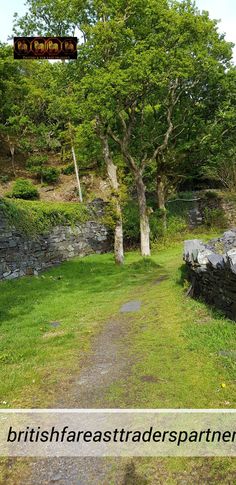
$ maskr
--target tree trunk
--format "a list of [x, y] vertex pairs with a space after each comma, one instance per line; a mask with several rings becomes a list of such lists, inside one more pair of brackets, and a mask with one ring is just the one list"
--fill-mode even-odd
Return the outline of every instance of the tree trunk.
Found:
[[15, 162], [15, 149], [14, 145], [11, 140], [9, 136], [7, 138], [9, 146], [10, 154], [11, 154], [11, 158], [12, 170], [15, 177], [16, 177]]
[[15, 151], [14, 146], [11, 145], [10, 149], [11, 155], [11, 160], [13, 173], [16, 178], [15, 162]]
[[143, 180], [142, 175], [138, 170], [135, 175], [135, 177], [137, 192], [139, 209], [140, 219], [140, 225], [141, 247], [141, 253], [144, 258], [150, 256], [150, 233], [149, 218], [147, 205], [146, 200], [145, 186]]
[[71, 147], [72, 153], [74, 164], [75, 170], [77, 183], [78, 187], [79, 194], [79, 198], [80, 202], [83, 202], [81, 187], [80, 182], [78, 168], [76, 158], [75, 152], [73, 144], [72, 145]]
[[124, 262], [123, 238], [123, 228], [122, 219], [121, 208], [119, 203], [118, 201], [116, 208], [118, 220], [117, 219], [114, 234], [114, 250], [115, 262], [118, 264], [123, 264]]
[[164, 231], [166, 231], [167, 227], [166, 206], [165, 208], [165, 188], [163, 179], [162, 175], [157, 175], [156, 183], [157, 193], [157, 200], [158, 208], [162, 211], [162, 215], [163, 227]]
[[115, 135], [111, 129], [109, 129], [109, 133], [114, 141], [120, 146], [121, 152], [132, 172], [135, 180], [139, 207], [140, 227], [141, 251], [141, 255], [144, 257], [148, 257], [151, 255], [150, 250], [150, 233], [149, 216], [147, 204], [146, 199], [146, 189], [145, 185], [143, 181], [143, 172], [147, 158], [147, 156], [144, 157], [141, 163], [141, 167], [137, 165], [135, 160], [130, 153], [128, 147], [133, 125], [136, 106], [136, 103], [133, 103], [130, 116], [129, 115], [130, 122], [128, 127], [126, 122], [121, 113], [119, 113], [123, 128], [124, 134], [123, 140], [121, 140]]
[[124, 260], [123, 237], [123, 233], [122, 212], [120, 203], [118, 189], [119, 191], [119, 185], [117, 177], [117, 168], [112, 159], [109, 148], [108, 139], [106, 135], [102, 135], [101, 138], [103, 146], [103, 152], [106, 165], [107, 171], [108, 176], [111, 187], [114, 193], [115, 200], [116, 222], [114, 233], [114, 252], [115, 262], [118, 264], [123, 264]]
[[64, 163], [65, 153], [65, 147], [63, 146], [62, 145], [60, 154], [61, 158], [61, 163]]

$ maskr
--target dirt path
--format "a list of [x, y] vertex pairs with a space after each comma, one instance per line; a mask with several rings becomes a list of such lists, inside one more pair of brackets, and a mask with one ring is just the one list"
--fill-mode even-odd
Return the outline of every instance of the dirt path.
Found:
[[[128, 342], [131, 331], [131, 324], [132, 320], [130, 314], [120, 313], [119, 318], [111, 321], [105, 326], [99, 336], [94, 339], [90, 354], [86, 359], [78, 377], [71, 385], [71, 392], [57, 403], [55, 407], [62, 408], [106, 408], [110, 407], [106, 400], [106, 392], [111, 385], [121, 378], [123, 379], [129, 374], [132, 364], [129, 354], [128, 346]], [[59, 459], [35, 459], [31, 461], [29, 478], [25, 478], [21, 483], [25, 485], [47, 485], [51, 484], [66, 485], [110, 485], [114, 483], [118, 485], [126, 483], [125, 473], [129, 473], [126, 468], [127, 460], [119, 460], [119, 464], [124, 463], [121, 472], [116, 459], [84, 458], [80, 459], [70, 458], [61, 458]]]

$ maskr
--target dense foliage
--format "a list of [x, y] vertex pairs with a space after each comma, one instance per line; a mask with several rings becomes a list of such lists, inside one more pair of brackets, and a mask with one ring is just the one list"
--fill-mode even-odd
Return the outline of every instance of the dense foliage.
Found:
[[18, 178], [14, 183], [12, 191], [9, 195], [14, 198], [18, 199], [31, 200], [38, 199], [39, 195], [37, 188], [33, 185], [31, 181], [26, 179], [20, 178]]
[[[9, 174], [15, 175], [15, 152], [24, 154], [28, 173], [43, 183], [56, 183], [59, 178], [59, 168], [49, 166], [48, 157], [52, 154], [56, 156], [64, 174], [72, 174], [77, 166], [87, 168], [94, 166], [97, 173], [105, 173], [111, 187], [111, 205], [113, 209], [115, 238], [119, 238], [119, 252], [123, 242], [122, 219], [126, 233], [127, 223], [140, 238], [142, 255], [150, 255], [149, 240], [169, 230], [171, 223], [166, 201], [177, 189], [194, 190], [203, 187], [224, 187], [234, 192], [236, 180], [235, 133], [236, 95], [236, 71], [232, 61], [232, 45], [219, 33], [217, 22], [210, 19], [207, 12], [200, 12], [191, 1], [173, 2], [166, 0], [130, 0], [75, 2], [64, 0], [27, 0], [28, 12], [23, 18], [15, 17], [15, 33], [28, 35], [59, 34], [72, 34], [79, 29], [80, 37], [78, 61], [50, 63], [46, 61], [13, 61], [11, 46], [0, 45], [0, 87], [2, 102], [0, 109], [0, 136], [9, 149], [10, 159]], [[132, 217], [136, 210], [130, 208], [138, 207], [138, 217]]]

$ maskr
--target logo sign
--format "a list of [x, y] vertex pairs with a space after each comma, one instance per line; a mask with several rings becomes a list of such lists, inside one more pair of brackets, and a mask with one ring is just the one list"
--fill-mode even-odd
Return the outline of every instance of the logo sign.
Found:
[[14, 59], [77, 59], [77, 37], [14, 37]]

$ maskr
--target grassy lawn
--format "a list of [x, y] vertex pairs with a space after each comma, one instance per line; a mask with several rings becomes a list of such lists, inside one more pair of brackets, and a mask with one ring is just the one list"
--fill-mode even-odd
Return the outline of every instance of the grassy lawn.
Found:
[[[117, 316], [121, 305], [129, 300], [138, 299], [142, 302], [141, 310], [133, 316], [132, 334], [127, 337], [127, 348], [134, 363], [131, 374], [126, 381], [119, 381], [110, 387], [107, 397], [108, 402], [115, 407], [186, 408], [235, 408], [235, 362], [232, 358], [219, 355], [219, 351], [236, 350], [235, 337], [236, 329], [235, 324], [201, 302], [186, 298], [183, 288], [184, 276], [182, 266], [182, 243], [176, 243], [173, 247], [156, 252], [149, 261], [143, 260], [134, 252], [128, 254], [125, 266], [121, 268], [114, 265], [112, 255], [91, 256], [84, 259], [76, 258], [37, 277], [27, 277], [17, 281], [4, 282], [0, 284], [0, 320], [1, 324], [0, 343], [0, 407], [48, 407], [53, 405], [60, 389], [63, 394], [70, 380], [78, 371], [78, 367], [90, 345], [91, 339], [112, 316]], [[232, 459], [173, 459], [143, 459], [135, 461], [136, 472], [140, 478], [139, 483], [158, 483], [158, 473], [162, 470], [167, 484], [188, 483], [206, 483], [203, 481], [194, 481], [194, 475], [205, 477], [206, 470], [211, 470], [212, 482], [233, 483], [234, 463]], [[191, 482], [182, 482], [186, 471], [194, 474]], [[157, 481], [142, 482], [142, 476], [153, 476]]]
[[88, 348], [91, 338], [108, 319], [118, 312], [120, 306], [126, 299], [128, 293], [136, 287], [143, 286], [150, 281], [160, 269], [151, 261], [142, 261], [137, 254], [133, 254], [128, 257], [127, 264], [122, 268], [115, 266], [112, 255], [92, 256], [82, 260], [77, 258], [49, 271], [38, 277], [26, 277], [16, 281], [2, 282], [0, 286], [0, 320], [1, 324], [0, 345], [1, 364], [0, 369], [0, 407], [45, 407], [52, 404], [54, 393], [58, 386], [54, 386], [55, 382], [61, 386], [68, 381], [68, 378], [75, 370], [78, 374], [78, 362]]

